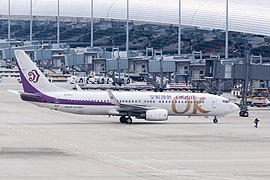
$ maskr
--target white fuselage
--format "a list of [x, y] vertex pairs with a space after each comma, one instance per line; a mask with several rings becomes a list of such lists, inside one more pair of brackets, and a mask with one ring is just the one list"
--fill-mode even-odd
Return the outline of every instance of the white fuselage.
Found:
[[217, 123], [216, 115], [217, 116], [228, 114], [233, 112], [239, 109], [236, 105], [230, 102], [225, 98], [208, 94], [184, 93], [137, 92], [122, 92], [100, 91], [96, 92], [70, 91], [63, 89], [52, 84], [47, 79], [30, 58], [23, 50], [16, 50], [15, 55], [17, 60], [23, 88], [23, 92], [19, 93], [22, 100], [33, 103], [39, 106], [61, 111], [71, 113], [93, 115], [111, 115], [120, 116], [119, 121], [128, 124], [132, 123], [131, 117], [135, 117], [140, 119], [144, 119], [150, 121], [164, 121], [168, 119], [168, 116], [215, 116], [213, 122]]
[[[224, 115], [235, 111], [236, 109], [235, 104], [231, 103], [226, 99], [221, 97], [208, 94], [188, 93], [169, 93], [147, 92], [113, 92], [116, 98], [121, 104], [136, 105], [159, 108], [160, 109], [165, 109], [168, 111], [168, 115], [173, 116], [215, 116]], [[111, 103], [108, 93], [105, 91], [93, 92], [71, 91], [65, 92], [57, 92], [43, 93], [55, 99], [53, 103], [33, 102], [35, 104], [42, 107], [48, 108], [65, 112], [72, 113], [90, 115], [117, 115], [115, 110], [119, 107]], [[65, 100], [66, 103], [62, 103], [61, 100]]]

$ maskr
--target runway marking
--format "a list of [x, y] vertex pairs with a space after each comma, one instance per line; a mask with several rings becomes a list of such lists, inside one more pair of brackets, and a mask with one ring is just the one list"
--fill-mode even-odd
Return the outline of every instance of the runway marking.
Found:
[[144, 158], [150, 160], [158, 162], [169, 165], [176, 167], [176, 165], [168, 162], [156, 159], [151, 158], [146, 156], [144, 156]]
[[8, 91], [17, 95], [20, 95], [19, 91], [14, 90], [10, 90], [10, 88]]
[[[17, 131], [27, 134], [29, 134], [34, 135], [43, 139], [46, 139], [51, 141], [56, 142], [67, 145], [72, 147], [76, 147], [81, 149], [85, 149], [90, 152], [94, 153], [108, 157], [120, 160], [126, 162], [134, 164], [142, 167], [146, 167], [146, 168], [160, 172], [161, 172], [169, 176], [174, 174], [170, 174], [165, 171], [155, 168], [151, 166], [140, 163], [130, 160], [126, 159], [111, 155], [97, 151], [87, 148], [78, 145], [74, 145], [74, 144], [61, 141], [59, 141], [56, 139], [41, 135], [39, 135], [39, 134], [24, 130], [5, 125], [0, 125], [1, 126], [5, 128], [8, 128]], [[20, 124], [18, 123], [13, 123], [16, 124]], [[14, 122], [9, 122], [12, 123]]]
[[154, 170], [158, 171], [163, 172], [162, 170], [155, 168], [154, 167], [139, 163], [136, 162], [131, 160], [126, 159], [111, 155], [108, 156], [111, 157], [115, 159], [116, 159], [130, 163], [144, 167]]
[[[154, 172], [150, 172], [147, 174], [154, 175], [158, 176], [157, 175], [169, 177], [171, 176], [182, 177], [188, 179], [196, 179], [201, 180], [202, 176], [206, 178], [204, 179], [209, 179], [209, 178], [213, 179], [220, 178], [228, 180], [231, 180], [236, 178], [239, 179], [249, 179], [249, 177], [243, 176], [225, 174], [211, 173], [198, 173], [195, 171], [187, 171], [185, 172], [185, 170], [189, 170], [191, 169], [186, 169], [182, 167], [180, 167], [180, 171], [176, 169], [177, 170], [162, 170], [145, 164], [123, 158], [108, 154], [109, 153], [104, 153], [78, 145], [77, 145], [52, 138], [42, 135], [29, 131], [17, 128], [11, 127], [13, 126], [4, 125], [0, 124], [1, 127], [6, 128], [17, 131], [22, 133], [31, 135], [47, 140], [55, 142], [72, 147], [77, 147], [75, 148], [83, 149], [89, 152], [94, 153], [119, 160], [125, 162], [129, 163], [146, 168], [156, 171], [156, 173]], [[148, 159], [152, 161], [160, 162], [168, 165], [175, 166], [174, 164], [168, 163], [168, 162], [144, 156], [144, 158]], [[7, 122], [25, 127], [30, 128], [32, 127], [24, 125], [23, 124], [10, 121], [7, 121]], [[262, 180], [262, 178], [251, 178], [254, 179]], [[189, 160], [183, 160], [191, 162]], [[194, 174], [189, 174], [192, 172]], [[193, 177], [195, 176], [200, 176], [198, 177]], [[181, 171], [182, 168], [184, 171]], [[226, 176], [226, 177], [222, 177], [222, 176]]]

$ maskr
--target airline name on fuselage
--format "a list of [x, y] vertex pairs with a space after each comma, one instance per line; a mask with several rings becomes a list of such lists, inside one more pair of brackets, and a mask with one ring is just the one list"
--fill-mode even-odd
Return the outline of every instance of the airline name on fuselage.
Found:
[[[179, 114], [183, 114], [187, 113], [190, 109], [191, 110], [193, 111], [191, 113], [195, 115], [196, 114], [199, 112], [203, 114], [206, 114], [210, 112], [211, 111], [206, 110], [201, 107], [201, 104], [205, 102], [206, 98], [205, 96], [199, 97], [198, 97], [194, 95], [179, 95], [175, 96], [169, 95], [150, 95], [150, 99], [155, 100], [171, 101], [171, 108], [174, 113]], [[177, 108], [178, 101], [186, 103], [185, 104], [185, 109], [183, 110], [182, 111]]]
[[193, 95], [186, 95], [174, 96], [174, 97], [171, 95], [150, 95], [150, 99], [155, 100], [174, 100], [172, 99], [181, 100], [195, 100], [203, 101], [207, 98], [205, 97], [197, 97]]

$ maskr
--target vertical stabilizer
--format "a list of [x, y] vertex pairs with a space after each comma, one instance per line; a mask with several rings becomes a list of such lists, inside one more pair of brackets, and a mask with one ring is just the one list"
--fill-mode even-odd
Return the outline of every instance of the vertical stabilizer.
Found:
[[50, 83], [48, 80], [30, 58], [23, 50], [15, 50], [15, 54], [17, 61], [23, 87], [24, 91], [25, 92], [30, 93], [49, 92], [58, 91], [62, 91], [63, 89], [56, 86]]

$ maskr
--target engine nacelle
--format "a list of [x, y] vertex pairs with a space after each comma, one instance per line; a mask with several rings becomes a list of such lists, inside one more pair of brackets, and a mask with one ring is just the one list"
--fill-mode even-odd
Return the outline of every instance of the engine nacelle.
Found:
[[164, 109], [156, 109], [152, 110], [148, 110], [146, 111], [146, 115], [145, 120], [150, 121], [166, 121], [168, 118], [168, 111]]

